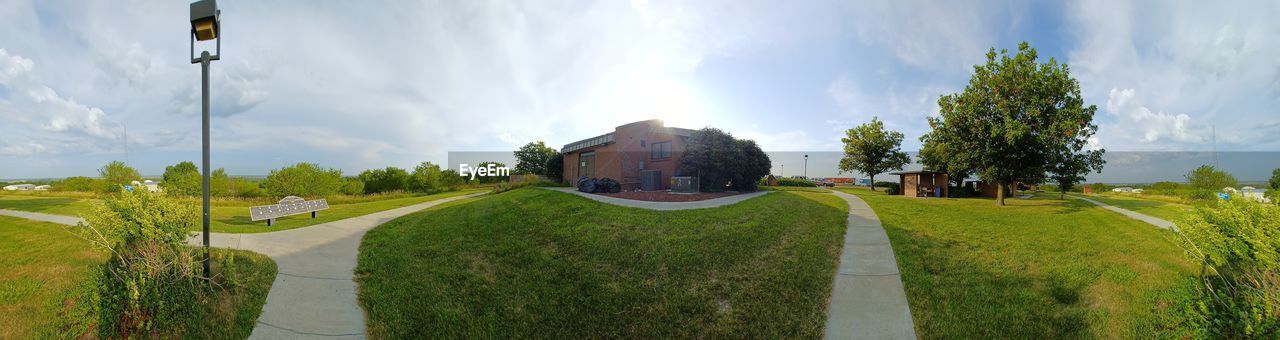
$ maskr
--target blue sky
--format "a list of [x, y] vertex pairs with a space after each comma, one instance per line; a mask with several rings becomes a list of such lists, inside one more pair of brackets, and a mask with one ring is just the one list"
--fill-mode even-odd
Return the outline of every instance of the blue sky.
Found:
[[[1012, 49], [1025, 39], [1047, 57], [1068, 63], [1089, 104], [1097, 105], [1100, 130], [1093, 145], [1115, 151], [1210, 151], [1214, 127], [1218, 150], [1280, 152], [1280, 22], [1280, 3], [1257, 1], [1219, 3], [1092, 1], [1069, 2], [767, 1], [638, 1], [576, 2], [456, 1], [268, 2], [223, 0], [223, 60], [213, 63], [213, 164], [240, 175], [263, 175], [270, 169], [306, 160], [352, 173], [388, 165], [408, 168], [424, 160], [444, 164], [449, 151], [506, 151], [536, 139], [558, 146], [637, 120], [659, 118], [679, 127], [715, 126], [758, 142], [768, 151], [837, 151], [842, 130], [877, 117], [907, 136], [903, 149], [916, 150], [939, 95], [963, 90], [972, 68], [989, 48]], [[128, 127], [129, 163], [149, 175], [159, 175], [165, 165], [200, 158], [199, 67], [188, 63], [187, 1], [73, 2], [0, 0], [0, 179], [89, 175], [107, 161], [124, 158], [124, 125]], [[834, 175], [834, 169], [811, 169], [813, 174]]]

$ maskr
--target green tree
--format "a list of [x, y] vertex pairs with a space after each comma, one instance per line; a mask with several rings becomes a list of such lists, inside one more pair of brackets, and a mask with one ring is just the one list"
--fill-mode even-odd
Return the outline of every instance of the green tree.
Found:
[[441, 171], [441, 183], [443, 187], [450, 191], [456, 190], [460, 188], [465, 182], [466, 184], [466, 179], [463, 177], [456, 171], [452, 169], [445, 169]]
[[514, 171], [517, 174], [528, 174], [547, 175], [547, 161], [558, 154], [556, 150], [546, 146], [543, 140], [526, 144], [513, 153], [517, 161]]
[[230, 179], [224, 168], [217, 168], [219, 169], [214, 169], [210, 175], [210, 195], [216, 197], [231, 197], [236, 196]]
[[925, 170], [946, 172], [953, 186], [960, 187], [964, 185], [964, 181], [970, 177], [975, 171], [969, 167], [970, 162], [961, 158], [968, 154], [954, 151], [943, 141], [935, 139], [931, 139], [929, 134], [920, 138], [923, 144], [921, 150], [919, 151], [918, 158]]
[[1192, 261], [1201, 265], [1200, 276], [1202, 302], [1197, 310], [1207, 314], [1213, 322], [1209, 325], [1212, 338], [1233, 339], [1280, 339], [1280, 283], [1280, 226], [1280, 207], [1246, 200], [1229, 200], [1197, 209], [1178, 222], [1179, 241]]
[[409, 185], [410, 179], [410, 175], [406, 170], [395, 167], [387, 167], [384, 169], [375, 169], [367, 170], [359, 174], [358, 177], [364, 184], [365, 193], [379, 193], [397, 191], [406, 191]]
[[1268, 182], [1270, 190], [1280, 190], [1280, 168], [1273, 169], [1272, 175]]
[[352, 195], [358, 195], [364, 193], [364, 182], [357, 177], [344, 177], [344, 184], [341, 190], [341, 194]]
[[137, 170], [119, 161], [113, 161], [99, 169], [99, 175], [102, 180], [100, 191], [108, 193], [119, 192], [123, 185], [128, 185], [133, 181], [141, 179], [141, 176]]
[[969, 162], [965, 166], [973, 169], [981, 180], [998, 184], [997, 205], [1004, 205], [1005, 188], [1014, 182], [1039, 183], [1054, 164], [1055, 157], [1076, 144], [1083, 144], [1097, 129], [1093, 122], [1096, 106], [1085, 106], [1078, 81], [1071, 77], [1068, 66], [1050, 58], [1047, 63], [1038, 63], [1036, 50], [1024, 42], [1019, 44], [1018, 52], [1011, 56], [1006, 49], [997, 54], [994, 48], [987, 53], [986, 64], [975, 66], [973, 75], [963, 92], [945, 95], [939, 99], [940, 117], [929, 117], [929, 123], [933, 129], [927, 138], [944, 142], [950, 152], [963, 155], [953, 158]]
[[1055, 183], [1060, 194], [1060, 199], [1065, 199], [1065, 193], [1073, 189], [1076, 184], [1085, 180], [1084, 175], [1091, 171], [1096, 171], [1100, 173], [1105, 162], [1102, 158], [1103, 150], [1093, 150], [1084, 152], [1068, 152], [1055, 156], [1053, 162], [1049, 168], [1049, 173], [1048, 177]]
[[166, 167], [162, 177], [161, 186], [166, 193], [177, 195], [192, 196], [197, 196], [202, 194], [202, 175], [194, 164], [189, 161], [185, 161]]
[[298, 163], [292, 166], [271, 170], [264, 184], [267, 192], [276, 196], [292, 196], [312, 197], [333, 195], [339, 192], [343, 184], [341, 170], [323, 168], [317, 164], [309, 163]]
[[684, 151], [677, 174], [681, 176], [698, 176], [701, 191], [716, 192], [729, 188], [739, 190], [754, 190], [758, 184], [758, 180], [767, 175], [771, 166], [771, 161], [755, 142], [750, 140], [738, 140], [730, 134], [718, 129], [708, 127], [694, 132], [690, 137]]
[[409, 189], [416, 192], [431, 193], [443, 190], [442, 177], [442, 171], [440, 167], [430, 162], [424, 162], [416, 166], [410, 177], [409, 184]]
[[1185, 177], [1188, 185], [1193, 189], [1192, 198], [1199, 199], [1208, 199], [1214, 197], [1214, 193], [1220, 191], [1226, 187], [1234, 187], [1238, 183], [1235, 177], [1230, 174], [1208, 165], [1203, 165], [1188, 173]]
[[546, 177], [547, 177], [556, 182], [563, 182], [563, 163], [564, 159], [563, 154], [557, 153], [547, 160], [545, 165], [546, 171]]
[[871, 177], [871, 189], [874, 190], [874, 175], [891, 170], [899, 170], [911, 161], [908, 154], [899, 149], [904, 136], [901, 132], [884, 130], [883, 122], [873, 117], [872, 121], [847, 130], [846, 137], [841, 139], [844, 146], [844, 155], [839, 164], [839, 169], [842, 173], [856, 171], [866, 174]]
[[[477, 182], [481, 184], [488, 184], [504, 182], [508, 182], [510, 175], [495, 175], [500, 172], [490, 174], [489, 176], [477, 176]], [[476, 165], [476, 168], [486, 168], [490, 165], [492, 165], [496, 168], [502, 168], [507, 166], [503, 163], [494, 161], [485, 161]]]

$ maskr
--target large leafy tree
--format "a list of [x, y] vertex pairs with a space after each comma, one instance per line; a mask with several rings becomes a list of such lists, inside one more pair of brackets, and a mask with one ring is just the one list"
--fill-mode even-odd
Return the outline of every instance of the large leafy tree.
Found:
[[515, 168], [512, 170], [517, 174], [525, 174], [548, 175], [547, 162], [559, 153], [553, 148], [547, 147], [543, 141], [538, 141], [526, 144], [513, 153], [517, 161]]
[[429, 162], [424, 162], [416, 166], [409, 180], [409, 187], [410, 191], [429, 193], [443, 190], [442, 170], [439, 166]]
[[364, 184], [364, 189], [365, 193], [379, 193], [395, 191], [404, 191], [408, 189], [411, 180], [409, 172], [403, 169], [396, 167], [387, 167], [384, 169], [377, 169], [365, 170], [357, 176]]
[[884, 130], [883, 122], [873, 117], [872, 121], [847, 130], [846, 137], [841, 139], [844, 145], [844, 155], [839, 164], [839, 171], [844, 172], [858, 171], [871, 177], [871, 186], [874, 191], [874, 176], [890, 170], [901, 170], [910, 160], [909, 155], [899, 149], [904, 136], [901, 132]]
[[953, 158], [966, 162], [965, 167], [974, 169], [980, 179], [997, 184], [997, 205], [1004, 205], [1005, 188], [1016, 182], [1036, 183], [1042, 180], [1058, 160], [1069, 159], [1058, 156], [1078, 150], [1097, 129], [1093, 122], [1096, 106], [1086, 106], [1081, 96], [1079, 83], [1069, 75], [1069, 67], [1051, 58], [1045, 63], [1040, 63], [1035, 49], [1023, 41], [1016, 54], [1010, 55], [1007, 50], [989, 50], [985, 64], [975, 66], [973, 76], [963, 92], [945, 95], [939, 99], [940, 116], [928, 118], [932, 129], [927, 138], [945, 143], [950, 153], [960, 155]]
[[137, 170], [120, 161], [113, 161], [99, 169], [99, 175], [102, 180], [100, 191], [105, 192], [119, 192], [123, 185], [127, 185], [136, 180], [140, 180], [141, 176]]
[[963, 153], [955, 152], [948, 144], [943, 141], [935, 139], [931, 139], [929, 135], [925, 135], [920, 139], [923, 143], [922, 147], [918, 155], [919, 160], [926, 170], [945, 172], [949, 175], [948, 177], [954, 186], [963, 186], [965, 180], [969, 178], [975, 171], [968, 165], [971, 163], [961, 157], [967, 156]]
[[178, 195], [191, 196], [202, 195], [202, 176], [195, 164], [189, 161], [184, 161], [174, 165], [166, 167], [160, 184], [166, 193]]
[[690, 137], [681, 158], [678, 172], [680, 176], [699, 176], [700, 190], [711, 192], [723, 191], [726, 187], [737, 190], [755, 190], [759, 179], [767, 175], [771, 167], [771, 161], [755, 142], [750, 140], [738, 140], [728, 133], [718, 129], [708, 127], [694, 132]]
[[1194, 189], [1192, 194], [1195, 199], [1205, 199], [1212, 198], [1214, 193], [1226, 187], [1233, 187], [1238, 184], [1237, 179], [1229, 173], [1219, 170], [1212, 166], [1207, 165], [1203, 165], [1188, 173], [1185, 177], [1189, 186]]

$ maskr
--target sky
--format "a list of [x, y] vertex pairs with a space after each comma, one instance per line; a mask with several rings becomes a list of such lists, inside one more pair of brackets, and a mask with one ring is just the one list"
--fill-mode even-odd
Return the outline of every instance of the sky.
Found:
[[[1015, 50], [1019, 42], [1028, 41], [1046, 62], [1050, 57], [1069, 65], [1087, 104], [1098, 106], [1095, 146], [1118, 151], [1280, 151], [1280, 2], [976, 1], [972, 2], [872, 1], [250, 1], [222, 0], [222, 59], [211, 64], [212, 163], [234, 175], [265, 175], [269, 170], [298, 162], [313, 162], [354, 174], [364, 169], [446, 162], [449, 152], [506, 151], [539, 139], [554, 147], [611, 131], [615, 126], [655, 117], [672, 126], [691, 128], [713, 126], [758, 142], [766, 151], [838, 152], [843, 131], [876, 117], [904, 135], [903, 150], [917, 151], [940, 95], [961, 91], [989, 48]], [[107, 161], [126, 160], [145, 175], [160, 175], [165, 165], [200, 159], [200, 67], [190, 63], [188, 1], [48, 1], [0, 0], [0, 178], [47, 178], [94, 174]], [[833, 168], [818, 166], [812, 175], [835, 175]]]

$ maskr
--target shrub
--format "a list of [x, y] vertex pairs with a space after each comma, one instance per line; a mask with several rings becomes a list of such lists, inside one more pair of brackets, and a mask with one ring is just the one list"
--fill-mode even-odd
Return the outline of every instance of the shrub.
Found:
[[442, 171], [440, 167], [430, 162], [423, 162], [415, 168], [408, 181], [408, 185], [407, 189], [414, 192], [429, 193], [444, 191], [444, 186], [442, 182]]
[[359, 179], [364, 182], [364, 187], [365, 193], [381, 193], [397, 191], [408, 191], [411, 180], [411, 176], [406, 170], [395, 167], [387, 167], [384, 169], [376, 169], [366, 170], [358, 175]]
[[299, 163], [292, 166], [271, 170], [264, 184], [267, 192], [276, 196], [298, 196], [307, 197], [326, 196], [338, 193], [343, 185], [343, 181], [341, 171], [336, 169], [325, 169], [316, 164], [308, 163]]
[[1201, 278], [1202, 300], [1199, 309], [1211, 320], [1212, 332], [1219, 338], [1280, 338], [1280, 206], [1262, 204], [1245, 200], [1230, 200], [1208, 207], [1202, 207], [1178, 223], [1184, 247], [1193, 260], [1202, 264]]
[[949, 190], [951, 197], [956, 198], [978, 197], [982, 194], [974, 189], [968, 186], [961, 186], [959, 187], [950, 187]]
[[1194, 199], [1211, 199], [1215, 197], [1215, 193], [1222, 190], [1225, 187], [1235, 187], [1238, 181], [1230, 174], [1208, 165], [1202, 165], [1189, 173], [1185, 176], [1189, 187], [1193, 189], [1191, 196]]
[[816, 183], [806, 180], [802, 179], [790, 178], [777, 178], [777, 186], [802, 187], [815, 187]]
[[459, 189], [467, 181], [458, 172], [452, 169], [446, 169], [441, 171], [441, 181], [442, 185], [446, 190], [451, 191]]
[[874, 182], [876, 187], [883, 187], [885, 193], [891, 195], [895, 195], [900, 193], [900, 184], [896, 182], [889, 182], [885, 181], [883, 182]]
[[191, 248], [184, 245], [188, 233], [199, 219], [199, 214], [193, 206], [140, 190], [109, 197], [85, 216], [88, 225], [84, 227], [93, 245], [111, 254], [103, 268], [97, 292], [99, 298], [98, 321], [100, 333], [109, 337], [120, 335], [124, 337], [143, 336], [180, 328], [183, 317], [200, 300], [195, 288], [200, 284], [198, 260]]
[[541, 141], [527, 143], [514, 152], [514, 156], [517, 161], [513, 172], [517, 174], [526, 174], [547, 175], [548, 167], [548, 161], [559, 154], [554, 148], [548, 147]]
[[359, 179], [355, 177], [346, 177], [342, 188], [341, 193], [345, 195], [358, 195], [364, 193], [364, 183]]
[[52, 185], [51, 188], [57, 191], [76, 191], [83, 192], [98, 191], [102, 188], [102, 184], [97, 180], [89, 177], [77, 176], [75, 177], [68, 177]]

